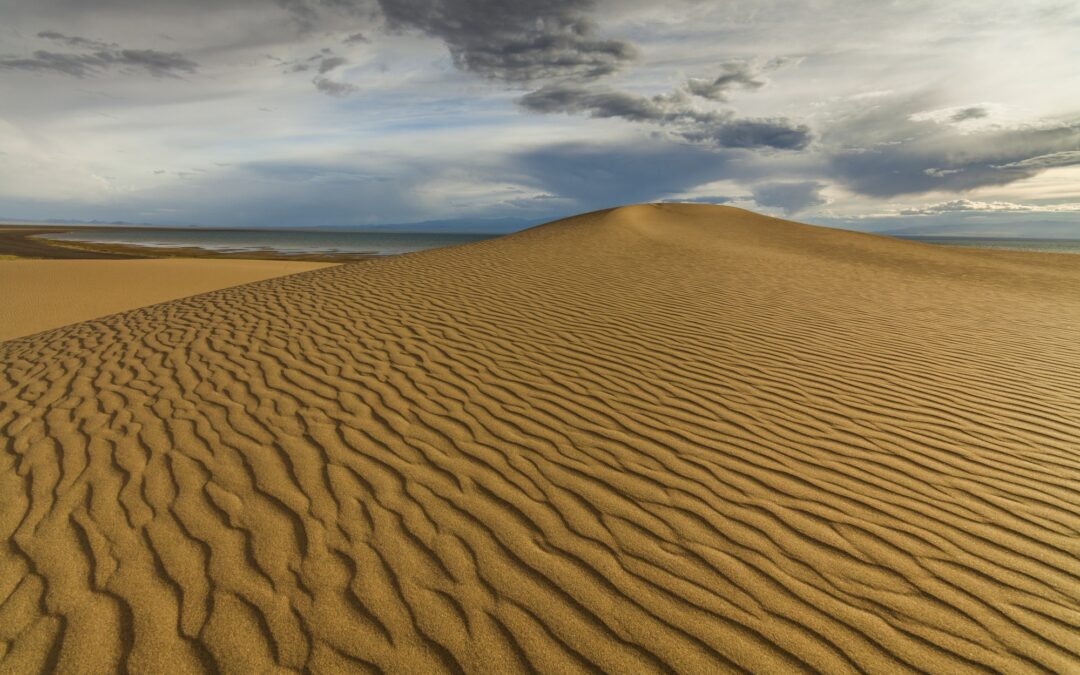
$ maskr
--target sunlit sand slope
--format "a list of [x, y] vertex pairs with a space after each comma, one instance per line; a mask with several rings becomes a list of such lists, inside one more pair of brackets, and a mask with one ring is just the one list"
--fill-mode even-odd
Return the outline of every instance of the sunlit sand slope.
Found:
[[724, 207], [637, 206], [577, 217], [500, 240], [332, 268], [238, 286], [0, 344], [0, 671], [269, 672], [580, 672], [1080, 672], [1080, 258], [949, 249], [793, 224]]
[[86, 260], [0, 259], [0, 340], [24, 336], [45, 330], [151, 304], [236, 285], [321, 267], [326, 264], [297, 261], [170, 259], [140, 260]]

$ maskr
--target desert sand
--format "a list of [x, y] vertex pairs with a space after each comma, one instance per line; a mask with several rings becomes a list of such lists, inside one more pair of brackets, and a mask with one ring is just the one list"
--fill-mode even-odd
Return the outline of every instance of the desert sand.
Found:
[[326, 265], [305, 262], [235, 260], [166, 259], [152, 260], [68, 260], [0, 259], [0, 340], [10, 339], [113, 313], [249, 282], [318, 268]]
[[1080, 672], [1080, 257], [945, 248], [802, 225], [717, 206], [647, 205], [589, 214], [478, 244], [314, 270], [130, 311], [0, 343], [0, 671], [187, 672], [644, 672]]

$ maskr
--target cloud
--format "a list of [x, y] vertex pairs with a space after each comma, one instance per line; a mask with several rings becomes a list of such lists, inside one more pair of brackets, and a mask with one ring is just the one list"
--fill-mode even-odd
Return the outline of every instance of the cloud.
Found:
[[348, 59], [335, 55], [329, 48], [323, 48], [320, 52], [312, 56], [282, 63], [285, 68], [285, 73], [305, 72], [315, 68], [319, 74], [324, 74], [339, 67], [348, 63]]
[[726, 196], [704, 196], [704, 197], [664, 199], [663, 202], [676, 203], [710, 204], [713, 205], [727, 204], [735, 201], [738, 198]]
[[102, 49], [109, 49], [119, 47], [114, 43], [107, 43], [100, 41], [74, 36], [68, 36], [55, 31], [42, 31], [37, 34], [38, 38], [53, 40], [67, 45], [73, 47], [81, 47], [101, 50]]
[[155, 50], [139, 50], [125, 49], [117, 52], [107, 53], [98, 52], [96, 56], [113, 65], [136, 67], [144, 69], [154, 77], [176, 76], [178, 72], [193, 73], [198, 69], [198, 64], [175, 52], [163, 52]]
[[[41, 0], [6, 4], [0, 40], [0, 85], [13, 93], [0, 127], [0, 216], [21, 200], [42, 199], [37, 214], [109, 204], [117, 213], [92, 212], [103, 220], [154, 221], [157, 207], [177, 209], [173, 221], [228, 223], [296, 202], [288, 217], [317, 223], [328, 199], [335, 219], [345, 220], [349, 205], [321, 181], [272, 182], [256, 169], [215, 171], [213, 180], [152, 173], [156, 168], [275, 162], [364, 161], [377, 154], [379, 168], [408, 192], [383, 198], [388, 182], [364, 192], [351, 208], [387, 222], [443, 217], [476, 188], [495, 214], [503, 207], [555, 215], [614, 204], [690, 195], [733, 195], [746, 204], [755, 188], [761, 200], [794, 210], [827, 194], [835, 217], [886, 213], [900, 222], [986, 220], [989, 210], [943, 211], [939, 216], [900, 216], [898, 208], [967, 197], [988, 203], [1078, 202], [1080, 194], [1064, 167], [1080, 165], [1080, 79], [1061, 54], [1075, 24], [1045, 10], [1064, 5], [1057, 0], [1033, 0], [1008, 7], [1008, 22], [973, 0], [949, 3], [849, 2], [801, 3], [791, 0], [710, 3], [693, 0], [671, 6], [630, 0], [93, 0]], [[1049, 218], [1078, 222], [1074, 211], [1048, 214], [1001, 210], [998, 219], [1017, 223]], [[427, 166], [471, 168], [433, 190], [426, 181]], [[523, 190], [489, 198], [486, 185], [505, 175]], [[785, 59], [768, 59], [778, 53], [802, 55], [798, 77], [780, 77]], [[141, 46], [162, 50], [156, 63], [123, 50]], [[195, 186], [215, 191], [214, 211], [200, 203]], [[791, 184], [828, 184], [801, 194]], [[806, 208], [807, 218], [822, 219], [826, 209]], [[129, 200], [151, 215], [127, 212]], [[165, 73], [189, 79], [176, 87]], [[362, 112], [350, 98], [363, 91]], [[527, 113], [569, 116], [540, 120]], [[1017, 47], [1005, 55], [1002, 39]]]
[[730, 61], [721, 64], [721, 74], [711, 79], [689, 78], [686, 83], [686, 88], [692, 95], [715, 101], [727, 101], [730, 93], [733, 89], [754, 90], [763, 88], [768, 82], [765, 73], [792, 63], [797, 63], [796, 59], [782, 57], [771, 60], [762, 66], [746, 60]]
[[828, 202], [820, 193], [826, 184], [816, 181], [802, 181], [800, 182], [769, 182], [756, 185], [752, 188], [753, 199], [759, 206], [780, 208], [787, 214], [793, 214]]
[[323, 58], [319, 63], [318, 70], [319, 74], [324, 74], [349, 62], [345, 58], [337, 56]]
[[417, 30], [442, 40], [448, 47], [455, 63], [462, 69], [485, 77], [512, 82], [526, 82], [554, 79], [590, 80], [612, 74], [635, 57], [636, 51], [629, 42], [598, 37], [595, 22], [585, 13], [593, 7], [591, 0], [519, 0], [511, 3], [500, 0], [377, 0], [390, 27], [399, 30]]
[[989, 116], [989, 112], [985, 107], [979, 106], [974, 106], [958, 110], [951, 115], [950, 119], [954, 122], [962, 122], [967, 120], [985, 118]]
[[58, 73], [81, 79], [111, 69], [134, 69], [143, 70], [155, 77], [178, 77], [180, 73], [194, 73], [198, 67], [197, 63], [176, 52], [165, 52], [149, 49], [123, 49], [116, 45], [79, 37], [72, 37], [53, 31], [47, 31], [37, 34], [40, 38], [63, 42], [70, 46], [92, 49], [81, 53], [64, 53], [38, 49], [28, 58], [10, 55], [0, 56], [0, 70], [20, 70], [33, 72]]
[[1016, 169], [1025, 171], [1032, 170], [1036, 171], [1069, 166], [1080, 165], [1080, 150], [1070, 150], [1041, 155], [1001, 165], [996, 165], [995, 168], [1002, 169]]
[[329, 79], [323, 76], [350, 62], [346, 58], [336, 55], [329, 48], [323, 48], [320, 52], [312, 56], [282, 63], [285, 68], [284, 73], [308, 72], [314, 69], [318, 74], [311, 80], [317, 91], [335, 97], [343, 97], [358, 90], [354, 84]]
[[785, 118], [777, 117], [760, 119], [730, 119], [720, 126], [707, 128], [683, 134], [689, 140], [703, 140], [719, 147], [736, 148], [770, 148], [784, 150], [802, 150], [813, 140], [809, 127], [803, 124], [796, 124]]
[[528, 111], [547, 114], [556, 113], [584, 113], [594, 117], [607, 118], [617, 117], [633, 121], [661, 121], [669, 114], [659, 97], [650, 98], [609, 89], [589, 89], [581, 85], [559, 84], [545, 86], [521, 97], [518, 101], [519, 105]]
[[528, 111], [547, 114], [556, 113], [583, 114], [598, 118], [621, 118], [629, 121], [653, 123], [674, 129], [677, 135], [687, 140], [723, 148], [769, 148], [795, 150], [805, 148], [811, 140], [810, 129], [804, 125], [795, 125], [785, 118], [762, 119], [737, 119], [731, 112], [715, 112], [698, 110], [689, 105], [684, 96], [678, 94], [647, 97], [606, 88], [591, 88], [575, 84], [557, 84], [544, 86], [519, 98], [518, 104]]
[[317, 90], [325, 94], [336, 97], [343, 97], [358, 90], [353, 84], [336, 81], [323, 77], [317, 76], [312, 81]]
[[946, 118], [938, 119], [911, 113], [924, 108], [922, 96], [883, 98], [834, 122], [823, 130], [820, 143], [826, 156], [825, 175], [838, 181], [857, 194], [874, 197], [888, 197], [937, 191], [962, 191], [991, 186], [1005, 185], [1034, 176], [1047, 168], [1075, 163], [1075, 156], [1069, 153], [1080, 146], [1080, 120], [1008, 127], [997, 126], [962, 134]]
[[941, 178], [962, 172], [962, 169], [946, 169], [933, 167], [922, 170], [927, 175], [937, 178]]
[[900, 210], [900, 215], [913, 216], [935, 215], [939, 214], [973, 212], [998, 213], [1063, 213], [1080, 212], [1080, 203], [1072, 203], [1048, 205], [1033, 205], [999, 201], [989, 202], [964, 199], [954, 200]]

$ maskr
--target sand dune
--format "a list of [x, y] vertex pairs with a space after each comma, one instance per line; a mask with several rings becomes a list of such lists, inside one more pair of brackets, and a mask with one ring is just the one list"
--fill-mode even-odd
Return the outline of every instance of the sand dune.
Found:
[[113, 313], [249, 282], [324, 267], [319, 263], [282, 261], [176, 259], [148, 260], [76, 260], [0, 259], [0, 340], [10, 339]]
[[719, 206], [635, 206], [577, 217], [495, 241], [325, 269], [226, 289], [0, 343], [0, 533], [0, 671], [181, 672], [580, 672], [1080, 672], [1080, 258], [941, 248], [794, 224]]

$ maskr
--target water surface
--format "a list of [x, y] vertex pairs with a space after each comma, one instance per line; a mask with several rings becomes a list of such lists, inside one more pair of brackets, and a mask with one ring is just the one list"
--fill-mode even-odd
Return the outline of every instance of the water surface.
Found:
[[449, 233], [360, 232], [352, 231], [215, 230], [181, 229], [173, 230], [143, 230], [67, 232], [47, 235], [48, 239], [108, 244], [132, 245], [156, 248], [197, 248], [224, 253], [270, 252], [285, 255], [393, 255], [474, 242], [493, 238], [498, 235]]
[[1020, 238], [1004, 238], [925, 236], [897, 236], [897, 238], [939, 245], [1021, 251], [1080, 254], [1080, 239]]

